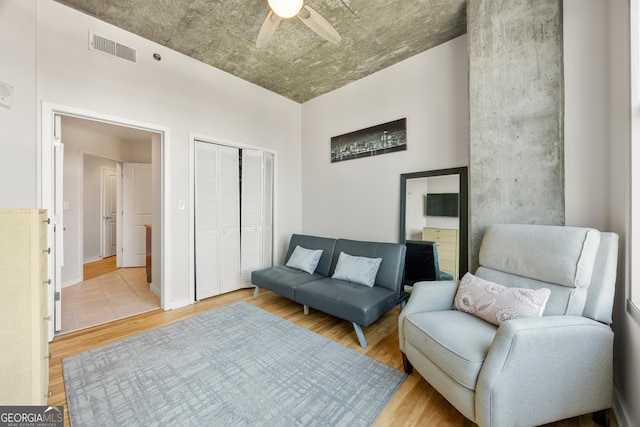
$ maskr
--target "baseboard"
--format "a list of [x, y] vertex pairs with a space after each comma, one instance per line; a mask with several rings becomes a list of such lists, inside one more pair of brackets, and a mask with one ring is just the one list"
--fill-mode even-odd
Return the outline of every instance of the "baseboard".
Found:
[[76, 277], [62, 282], [61, 287], [62, 288], [77, 284], [83, 281], [83, 278], [81, 277]]
[[177, 309], [180, 308], [185, 307], [193, 303], [192, 302], [187, 296], [187, 298], [179, 299], [180, 300], [170, 301], [167, 305], [169, 310]]
[[618, 389], [614, 385], [613, 412], [615, 417], [616, 423], [618, 427], [631, 427], [632, 425], [627, 414], [628, 412], [625, 410], [623, 401], [619, 398], [620, 394]]
[[161, 287], [152, 282], [149, 286], [150, 286], [150, 290], [159, 298], [161, 298]]
[[87, 259], [83, 259], [83, 264], [89, 263], [101, 260], [102, 258], [99, 256], [95, 257], [92, 257]]

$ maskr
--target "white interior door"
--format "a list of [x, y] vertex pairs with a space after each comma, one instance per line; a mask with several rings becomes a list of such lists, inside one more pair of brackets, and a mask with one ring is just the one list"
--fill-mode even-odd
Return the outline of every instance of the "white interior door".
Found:
[[195, 257], [196, 299], [199, 300], [241, 288], [240, 271], [240, 217], [239, 149], [221, 145], [196, 141], [194, 147], [195, 163]]
[[216, 145], [197, 141], [194, 146], [195, 164], [195, 248], [195, 271], [196, 301], [212, 296], [220, 294], [219, 266], [218, 187], [218, 150]]
[[145, 224], [152, 224], [152, 171], [151, 164], [131, 163], [123, 163], [123, 186], [122, 190], [123, 196], [123, 228], [122, 267], [140, 267], [146, 265], [146, 231]]
[[241, 288], [240, 261], [240, 186], [239, 149], [234, 147], [218, 146], [219, 157], [219, 194], [220, 242], [219, 258], [220, 272], [220, 293], [230, 292]]
[[117, 178], [116, 169], [102, 168], [102, 213], [102, 228], [101, 232], [102, 248], [102, 256], [104, 258], [116, 255], [117, 237]]
[[262, 233], [262, 268], [273, 266], [273, 209], [274, 187], [274, 157], [273, 153], [264, 152], [263, 155], [263, 211], [262, 218], [263, 222]]
[[262, 151], [246, 149], [242, 153], [242, 202], [241, 223], [242, 227], [241, 236], [241, 272], [243, 284], [247, 287], [251, 286], [251, 272], [262, 267], [262, 243], [263, 237], [262, 233], [263, 211], [263, 155]]

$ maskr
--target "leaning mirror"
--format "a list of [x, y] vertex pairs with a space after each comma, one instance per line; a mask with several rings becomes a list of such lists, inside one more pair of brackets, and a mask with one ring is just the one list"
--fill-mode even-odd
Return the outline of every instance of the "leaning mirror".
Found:
[[401, 174], [400, 231], [400, 243], [407, 245], [407, 256], [405, 270], [405, 285], [410, 285], [420, 280], [457, 280], [468, 270], [468, 194], [467, 167]]

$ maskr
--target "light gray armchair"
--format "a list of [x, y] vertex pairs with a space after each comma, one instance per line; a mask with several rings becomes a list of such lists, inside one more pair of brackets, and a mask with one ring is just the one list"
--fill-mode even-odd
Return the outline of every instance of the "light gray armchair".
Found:
[[[413, 368], [467, 418], [481, 426], [506, 427], [539, 425], [592, 412], [598, 412], [611, 407], [613, 386], [612, 373], [613, 332], [610, 327], [617, 265], [618, 235], [590, 229], [574, 227], [502, 224], [489, 227], [484, 235], [479, 254], [480, 266], [474, 276], [468, 276], [461, 283], [471, 290], [468, 294], [456, 281], [420, 282], [415, 284], [410, 298], [399, 318], [399, 338], [406, 371], [411, 374]], [[509, 321], [494, 315], [495, 325], [479, 317], [491, 312], [493, 288], [474, 301], [478, 288], [470, 278], [482, 283], [481, 279], [505, 286], [512, 295], [531, 295], [518, 289], [549, 289], [548, 301], [537, 306], [535, 317], [518, 316], [507, 310]], [[455, 299], [458, 309], [453, 309]]]

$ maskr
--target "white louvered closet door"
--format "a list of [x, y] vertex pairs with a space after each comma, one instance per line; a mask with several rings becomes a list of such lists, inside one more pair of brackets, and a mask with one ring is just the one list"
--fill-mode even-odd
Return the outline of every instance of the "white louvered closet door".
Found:
[[196, 299], [199, 300], [241, 288], [240, 271], [240, 218], [239, 149], [231, 147], [196, 141], [195, 146], [195, 217]]
[[261, 151], [247, 149], [242, 151], [242, 197], [241, 220], [241, 262], [242, 282], [245, 287], [251, 286], [250, 273], [262, 267], [263, 203], [263, 155]]
[[196, 141], [194, 146], [195, 164], [195, 264], [196, 300], [202, 299], [250, 286], [251, 271], [272, 265], [273, 180], [274, 155], [257, 150], [241, 149], [206, 142]]
[[274, 188], [274, 154], [265, 152], [263, 155], [263, 218], [262, 241], [262, 268], [273, 266], [273, 208]]
[[241, 288], [240, 261], [240, 189], [239, 148], [224, 146], [219, 146], [219, 193], [220, 231], [220, 253], [219, 257], [221, 293], [233, 291]]
[[218, 185], [218, 146], [212, 144], [196, 141], [194, 146], [195, 164], [195, 263], [196, 300], [200, 300], [212, 296], [220, 294], [219, 265]]

